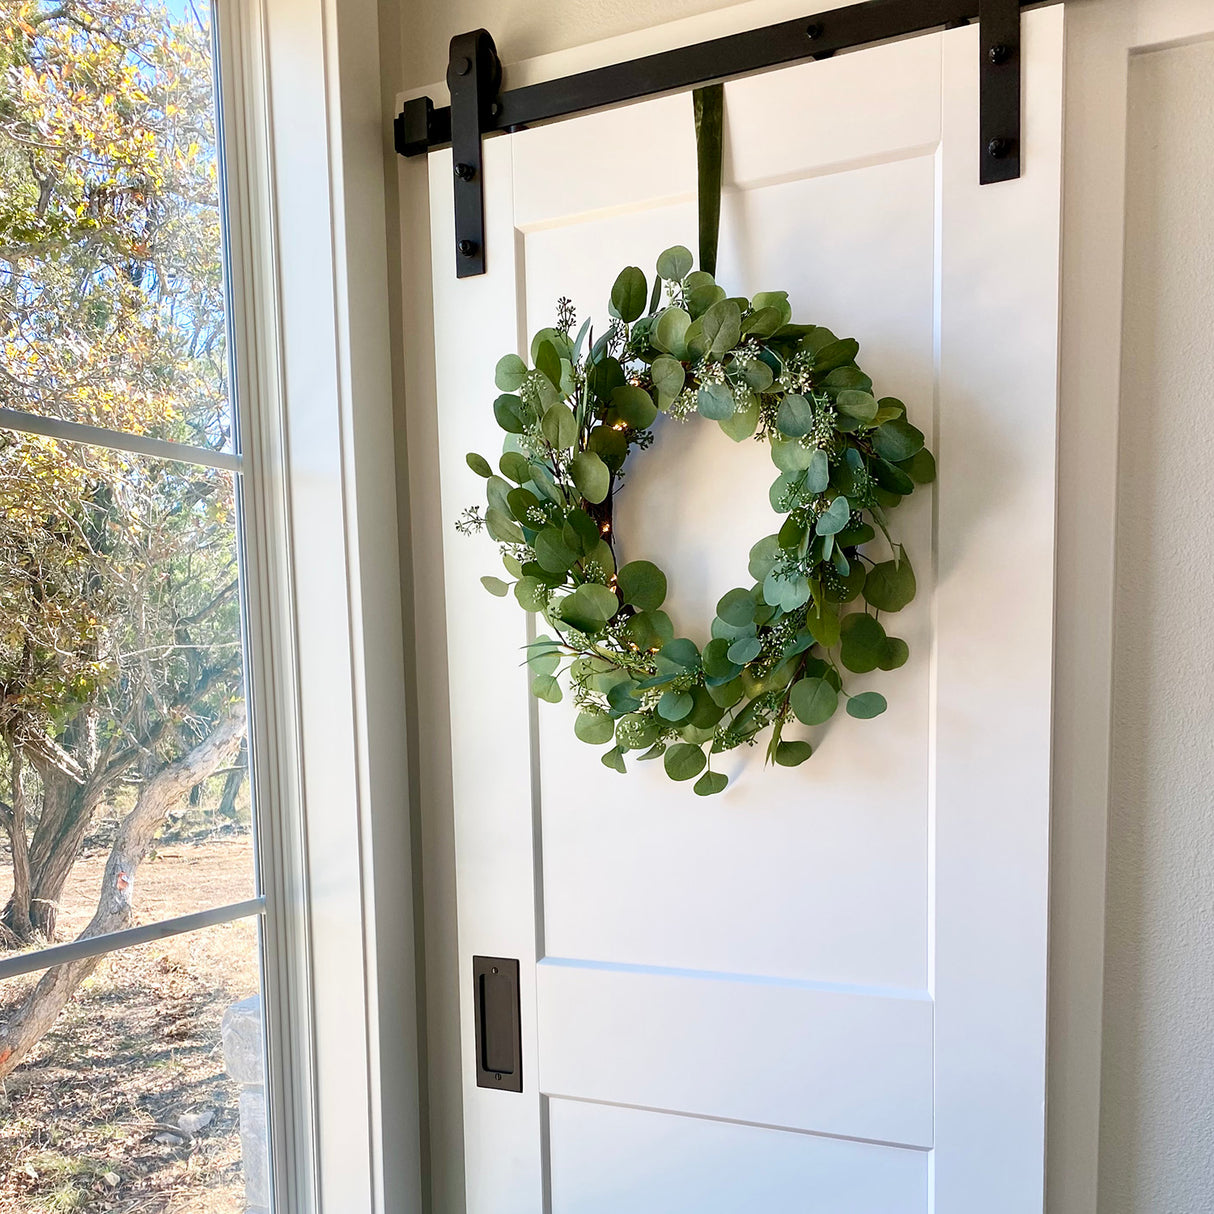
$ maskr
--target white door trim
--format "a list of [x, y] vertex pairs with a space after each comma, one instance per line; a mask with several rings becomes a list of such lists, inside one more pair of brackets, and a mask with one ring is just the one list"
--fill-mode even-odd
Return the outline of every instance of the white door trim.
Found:
[[1063, 233], [1061, 392], [1059, 459], [1051, 918], [1050, 1045], [1047, 1102], [1047, 1207], [1051, 1214], [1097, 1214], [1105, 914], [1105, 885], [1112, 693], [1113, 609], [1124, 243], [1128, 67], [1131, 56], [1166, 45], [1214, 37], [1214, 8], [1205, 0], [1068, 0]]

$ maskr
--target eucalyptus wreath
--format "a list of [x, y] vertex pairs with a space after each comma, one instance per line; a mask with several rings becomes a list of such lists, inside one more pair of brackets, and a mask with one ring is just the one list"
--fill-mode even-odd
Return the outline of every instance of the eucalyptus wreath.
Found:
[[[701, 796], [721, 792], [729, 779], [712, 768], [712, 755], [755, 742], [770, 726], [767, 759], [795, 767], [813, 754], [809, 740], [787, 737], [791, 725], [821, 726], [845, 700], [847, 714], [864, 720], [884, 712], [887, 700], [875, 690], [847, 695], [843, 672], [894, 670], [908, 659], [907, 643], [887, 633], [880, 616], [905, 608], [916, 592], [915, 575], [905, 549], [890, 533], [887, 513], [935, 474], [934, 460], [900, 399], [874, 396], [872, 381], [855, 363], [859, 345], [821, 326], [793, 324], [786, 291], [732, 299], [708, 272], [692, 270], [692, 253], [678, 245], [659, 256], [652, 292], [640, 267], [626, 267], [610, 290], [610, 326], [597, 338], [564, 298], [558, 303], [556, 324], [534, 334], [528, 363], [509, 353], [496, 364], [494, 417], [506, 434], [497, 474], [483, 455], [468, 454], [468, 467], [486, 479], [487, 509], [468, 508], [456, 525], [463, 533], [487, 529], [512, 580], [481, 578], [492, 595], [513, 595], [524, 610], [542, 615], [550, 629], [526, 647], [533, 694], [551, 703], [562, 700], [561, 675], [566, 672], [576, 708], [575, 734], [587, 744], [608, 745], [601, 762], [622, 773], [631, 752], [646, 760], [660, 757], [671, 780], [692, 780]], [[778, 533], [760, 538], [749, 551], [750, 582], [721, 596], [705, 647], [679, 635], [662, 607], [668, 589], [665, 573], [648, 559], [616, 565], [612, 505], [633, 451], [649, 448], [658, 414], [714, 420], [731, 439], [767, 441], [778, 474], [769, 491], [772, 508], [785, 517]], [[863, 550], [881, 534], [889, 555], [878, 561]]]

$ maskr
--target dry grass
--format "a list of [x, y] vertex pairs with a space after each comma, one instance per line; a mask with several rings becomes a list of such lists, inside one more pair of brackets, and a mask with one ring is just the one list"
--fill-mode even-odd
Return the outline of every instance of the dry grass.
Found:
[[[11, 1075], [0, 1092], [0, 1213], [114, 1212], [124, 1214], [236, 1214], [244, 1208], [237, 1109], [238, 1088], [225, 1074], [218, 1028], [225, 1008], [259, 989], [256, 922], [247, 919], [127, 950], [104, 959], [30, 1057]], [[137, 903], [141, 923], [244, 898], [251, 892], [252, 850], [246, 836], [221, 841], [167, 845], [140, 869]], [[75, 868], [60, 920], [60, 939], [71, 939], [91, 916], [106, 854], [101, 850], [86, 855]], [[191, 1144], [171, 1145], [155, 1141], [154, 1123], [174, 1123], [181, 1114], [209, 1111], [215, 1116]], [[17, 1002], [38, 978], [34, 974], [0, 986], [0, 1009]]]

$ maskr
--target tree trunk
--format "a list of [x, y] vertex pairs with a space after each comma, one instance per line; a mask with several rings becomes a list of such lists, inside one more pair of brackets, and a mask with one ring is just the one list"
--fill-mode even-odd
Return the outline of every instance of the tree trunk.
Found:
[[[87, 939], [120, 930], [130, 923], [135, 887], [135, 875], [150, 843], [170, 808], [187, 796], [190, 788], [232, 760], [240, 746], [245, 727], [245, 709], [242, 703], [223, 718], [211, 734], [180, 759], [159, 771], [143, 786], [135, 806], [121, 824], [106, 865], [99, 902], [95, 914], [78, 939]], [[0, 1081], [7, 1077], [50, 1028], [79, 985], [96, 967], [100, 958], [87, 958], [48, 969], [28, 996], [0, 1025]]]
[[57, 914], [62, 891], [81, 850], [94, 813], [106, 789], [93, 783], [82, 786], [59, 771], [45, 769], [41, 772], [44, 789], [43, 813], [30, 845], [31, 892], [30, 897], [30, 918], [35, 929], [50, 943], [55, 939]]
[[5, 823], [9, 838], [13, 875], [13, 888], [10, 901], [4, 912], [4, 925], [20, 944], [29, 942], [33, 934], [31, 915], [31, 879], [27, 832], [27, 798], [23, 784], [23, 758], [21, 747], [9, 739], [8, 746], [11, 755], [10, 774], [12, 793], [12, 806]]
[[236, 815], [235, 808], [236, 799], [248, 771], [247, 738], [242, 743], [233, 767], [226, 776], [217, 812], [220, 818], [234, 819]]

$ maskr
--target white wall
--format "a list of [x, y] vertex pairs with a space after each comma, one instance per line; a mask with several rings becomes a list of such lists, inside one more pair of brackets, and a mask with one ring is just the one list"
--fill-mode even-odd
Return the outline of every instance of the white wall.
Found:
[[1210, 607], [1214, 599], [1214, 162], [1214, 41], [1138, 54], [1130, 63], [1123, 366], [1118, 516], [1112, 770], [1109, 840], [1100, 1214], [1214, 1209], [1214, 779], [1214, 630]]
[[[1209, 812], [1214, 768], [1214, 634], [1205, 604], [1214, 599], [1214, 433], [1200, 425], [1214, 400], [1214, 43], [1173, 46], [1130, 58], [1130, 138], [1123, 139], [1128, 47], [1173, 43], [1214, 27], [1211, 0], [1069, 0], [1065, 191], [1054, 864], [1051, 942], [1050, 1214], [1096, 1214], [1098, 1129], [1100, 1214], [1203, 1214], [1214, 1207], [1214, 818]], [[400, 41], [398, 90], [417, 92], [443, 79], [450, 35], [482, 25], [491, 30], [514, 85], [550, 75], [541, 61], [510, 74], [511, 63], [622, 34], [609, 53], [587, 48], [585, 67], [832, 6], [821, 0], [767, 0], [753, 21], [740, 0], [379, 0], [387, 37]], [[445, 766], [443, 731], [431, 728], [448, 710], [432, 696], [413, 716], [421, 783], [415, 794], [425, 868], [427, 1046], [436, 1172], [435, 1210], [455, 1214], [462, 1206], [457, 1177], [444, 1189], [459, 1156], [460, 1110], [442, 1096], [459, 1067], [454, 1022], [455, 958], [432, 946], [454, 914], [449, 808], [443, 783], [426, 775]], [[433, 469], [413, 467], [401, 499], [418, 617], [442, 619], [428, 599], [441, 577], [441, 557], [427, 513], [438, 499]], [[400, 310], [410, 391], [425, 392], [430, 338], [428, 261], [410, 261], [426, 243], [404, 240]], [[423, 165], [399, 163], [401, 228], [428, 222]], [[411, 674], [423, 688], [441, 688], [445, 638], [430, 634], [410, 654]], [[400, 417], [401, 469], [410, 443], [432, 449], [428, 410], [405, 410]], [[1120, 392], [1122, 186], [1129, 181], [1124, 390]], [[1106, 807], [1110, 840], [1103, 1046], [1100, 1031]], [[1114, 616], [1117, 640], [1112, 763], [1108, 757], [1110, 623]], [[1117, 594], [1111, 604], [1114, 496], [1119, 506]], [[710, 28], [649, 27], [700, 14]], [[1112, 474], [1119, 421], [1121, 473]]]

